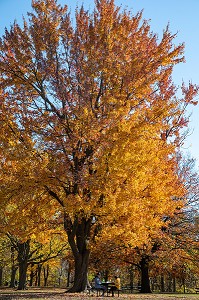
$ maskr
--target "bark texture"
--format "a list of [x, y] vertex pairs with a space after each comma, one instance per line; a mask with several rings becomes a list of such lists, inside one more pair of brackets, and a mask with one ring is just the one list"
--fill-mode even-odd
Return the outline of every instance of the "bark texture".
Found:
[[26, 287], [26, 276], [28, 264], [28, 261], [30, 249], [30, 240], [25, 241], [27, 242], [22, 243], [18, 243], [18, 255], [19, 273], [19, 279], [18, 290], [24, 290]]
[[87, 277], [90, 251], [89, 246], [88, 248], [91, 226], [91, 219], [86, 220], [88, 219], [83, 218], [79, 220], [79, 219], [76, 218], [73, 223], [67, 214], [65, 216], [64, 223], [64, 227], [66, 231], [68, 236], [68, 240], [72, 250], [75, 262], [75, 269], [74, 282], [73, 287], [69, 289], [69, 292], [80, 292], [85, 290], [87, 285]]
[[150, 283], [149, 276], [149, 258], [147, 256], [143, 256], [140, 262], [141, 278], [141, 288], [140, 292], [143, 293], [151, 293]]

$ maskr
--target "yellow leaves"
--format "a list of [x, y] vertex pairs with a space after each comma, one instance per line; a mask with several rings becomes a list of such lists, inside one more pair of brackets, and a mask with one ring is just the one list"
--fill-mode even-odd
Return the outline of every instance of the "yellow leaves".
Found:
[[170, 64], [171, 60], [169, 57], [164, 57], [166, 58], [163, 58], [161, 64], [163, 65], [161, 66], [166, 66]]
[[83, 112], [84, 112], [84, 116], [85, 118], [88, 117], [89, 114], [88, 109], [87, 107], [84, 107]]
[[36, 239], [36, 235], [33, 233], [32, 235], [31, 233], [31, 238], [32, 240]]
[[[171, 81], [172, 66], [181, 59], [183, 47], [174, 48], [172, 44], [173, 37], [167, 30], [159, 44], [156, 35], [151, 34], [148, 22], [141, 23], [141, 12], [134, 17], [115, 6], [113, 1], [96, 1], [96, 9], [92, 15], [82, 8], [76, 12], [76, 27], [72, 29], [70, 17], [66, 15], [66, 9], [56, 4], [56, 0], [33, 1], [34, 13], [29, 14], [29, 24], [25, 23], [22, 30], [16, 23], [0, 45], [1, 56], [0, 67], [2, 71], [1, 85], [8, 91], [4, 96], [5, 106], [1, 108], [6, 116], [1, 130], [3, 172], [1, 176], [4, 186], [0, 194], [3, 204], [12, 194], [13, 200], [12, 207], [7, 206], [7, 220], [14, 213], [13, 206], [22, 219], [14, 220], [19, 236], [21, 232], [20, 225], [25, 224], [27, 234], [35, 238], [41, 231], [40, 238], [46, 245], [48, 239], [44, 234], [48, 228], [62, 221], [62, 209], [71, 216], [71, 220], [96, 216], [96, 223], [105, 229], [100, 232], [108, 239], [116, 238], [127, 245], [138, 246], [148, 241], [159, 234], [163, 217], [173, 215], [178, 204], [172, 200], [172, 196], [183, 197], [184, 189], [176, 174], [176, 164], [171, 158], [175, 156], [176, 145], [171, 138], [179, 135], [179, 127], [184, 126], [186, 121], [178, 116], [183, 112], [175, 96], [175, 87]], [[191, 103], [197, 89], [190, 85], [187, 89], [183, 86], [184, 103]], [[5, 112], [9, 108], [9, 118]], [[169, 141], [168, 132], [172, 135]]]
[[[123, 225], [120, 230], [124, 229], [123, 238], [134, 246], [138, 245], [141, 240], [146, 242], [152, 235], [155, 236], [163, 224], [163, 215], [171, 216], [174, 213], [176, 206], [172, 199], [172, 195], [177, 193], [182, 196], [184, 191], [179, 187], [177, 177], [173, 172], [173, 161], [168, 159], [168, 155], [172, 153], [173, 149], [170, 145], [162, 145], [160, 138], [156, 137], [156, 127], [148, 127], [144, 125], [137, 130], [133, 129], [129, 130], [126, 126], [132, 123], [129, 121], [123, 124], [122, 130], [117, 133], [115, 132], [113, 136], [114, 140], [114, 147], [107, 150], [111, 153], [103, 163], [107, 164], [109, 172], [105, 174], [106, 178], [105, 188], [104, 192], [106, 201], [106, 205], [111, 211], [118, 226]], [[108, 216], [105, 222], [106, 226], [111, 221]], [[117, 236], [117, 232], [113, 230], [112, 234]]]

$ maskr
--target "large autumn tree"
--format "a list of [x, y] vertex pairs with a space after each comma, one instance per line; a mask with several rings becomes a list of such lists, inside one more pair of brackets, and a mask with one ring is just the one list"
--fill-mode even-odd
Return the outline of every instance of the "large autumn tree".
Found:
[[[17, 183], [18, 198], [23, 198], [33, 188], [39, 194], [48, 195], [60, 205], [60, 211], [68, 238], [75, 260], [75, 272], [74, 285], [71, 291], [81, 291], [86, 287], [88, 264], [93, 238], [107, 225], [110, 234], [121, 233], [134, 247], [147, 241], [162, 225], [162, 215], [174, 214], [177, 204], [171, 197], [175, 194], [179, 199], [184, 193], [184, 189], [175, 172], [175, 163], [174, 156], [180, 131], [175, 122], [181, 122], [181, 128], [187, 123], [183, 118], [185, 103], [191, 103], [197, 89], [191, 83], [188, 87], [182, 86], [182, 98], [177, 100], [175, 87], [171, 78], [173, 66], [183, 60], [183, 45], [174, 46], [173, 41], [174, 37], [166, 27], [161, 41], [150, 29], [149, 24], [143, 20], [140, 12], [135, 15], [116, 7], [113, 0], [96, 0], [94, 11], [90, 13], [81, 8], [76, 10], [74, 25], [66, 6], [62, 7], [54, 0], [32, 0], [33, 12], [28, 14], [29, 18], [20, 27], [16, 21], [1, 39], [0, 48], [1, 94], [2, 134], [1, 145], [4, 149], [2, 161], [2, 167], [11, 160], [15, 167], [13, 173], [8, 174], [8, 180]], [[5, 191], [1, 190], [1, 198], [5, 199]], [[173, 126], [168, 123], [171, 115]]]

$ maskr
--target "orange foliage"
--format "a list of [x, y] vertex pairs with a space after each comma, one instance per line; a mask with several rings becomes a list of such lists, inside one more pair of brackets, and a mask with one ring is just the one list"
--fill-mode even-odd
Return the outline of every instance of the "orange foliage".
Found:
[[[134, 17], [129, 11], [122, 11], [109, 0], [96, 1], [94, 12], [90, 13], [81, 8], [76, 10], [76, 23], [73, 27], [66, 7], [62, 7], [54, 0], [43, 1], [33, 1], [33, 13], [29, 13], [29, 22], [25, 22], [22, 28], [15, 22], [10, 31], [6, 30], [0, 44], [0, 70], [2, 74], [0, 85], [5, 94], [1, 101], [2, 109], [9, 111], [8, 117], [3, 121], [3, 146], [10, 145], [3, 154], [8, 163], [12, 162], [11, 182], [19, 181], [25, 194], [33, 189], [36, 195], [42, 193], [49, 195], [42, 200], [50, 201], [50, 197], [56, 200], [65, 215], [65, 226], [76, 260], [84, 247], [91, 250], [91, 233], [96, 234], [94, 227], [100, 226], [102, 235], [122, 237], [126, 243], [136, 246], [150, 240], [152, 236], [157, 236], [162, 225], [163, 215], [172, 215], [182, 203], [173, 201], [172, 196], [180, 198], [184, 195], [185, 190], [176, 173], [175, 152], [180, 143], [181, 128], [188, 123], [182, 117], [188, 104], [192, 103], [198, 89], [193, 85], [182, 87], [183, 94], [181, 99], [176, 99], [176, 88], [172, 81], [173, 66], [183, 60], [183, 45], [173, 46], [174, 37], [166, 27], [161, 42], [150, 30], [150, 26], [146, 21], [142, 22], [142, 15], [139, 11]], [[75, 239], [84, 232], [80, 242], [75, 243]], [[92, 222], [94, 216], [96, 223]]]

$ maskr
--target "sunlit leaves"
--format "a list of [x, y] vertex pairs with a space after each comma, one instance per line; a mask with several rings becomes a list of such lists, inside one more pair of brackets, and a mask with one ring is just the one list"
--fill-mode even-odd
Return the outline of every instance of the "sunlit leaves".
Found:
[[[135, 15], [114, 5], [114, 1], [103, 0], [97, 1], [93, 12], [86, 12], [83, 7], [76, 10], [75, 22], [73, 26], [66, 7], [62, 7], [54, 0], [33, 1], [33, 13], [28, 14], [29, 19], [21, 28], [16, 22], [3, 36], [0, 46], [0, 70], [2, 74], [0, 85], [2, 89], [1, 108], [3, 116], [1, 131], [2, 159], [4, 188], [0, 197], [12, 199], [7, 208], [9, 215], [16, 206], [23, 213], [24, 208], [28, 218], [38, 220], [38, 224], [42, 224], [49, 211], [49, 218], [57, 214], [61, 218], [63, 211], [69, 219], [67, 229], [75, 239], [77, 227], [75, 221], [80, 225], [82, 220], [90, 220], [96, 216], [96, 222], [91, 227], [100, 226], [100, 234], [121, 237], [122, 233], [124, 243], [129, 243], [133, 246], [149, 241], [153, 237], [158, 236], [165, 216], [173, 215], [177, 207], [181, 207], [182, 201], [173, 201], [173, 197], [180, 199], [186, 194], [183, 184], [177, 176], [175, 155], [181, 141], [181, 130], [187, 125], [186, 108], [188, 104], [195, 104], [193, 99], [197, 92], [197, 87], [191, 84], [187, 87], [182, 86], [182, 97], [177, 99], [177, 89], [172, 80], [172, 72], [175, 64], [183, 61], [184, 45], [174, 46], [174, 37], [166, 27], [160, 42], [157, 36], [151, 32], [149, 23], [143, 20], [141, 11]], [[23, 207], [24, 203], [29, 203], [27, 208]], [[62, 212], [56, 213], [59, 208]], [[31, 225], [30, 230], [35, 231]], [[40, 213], [38, 207], [42, 207]]]

